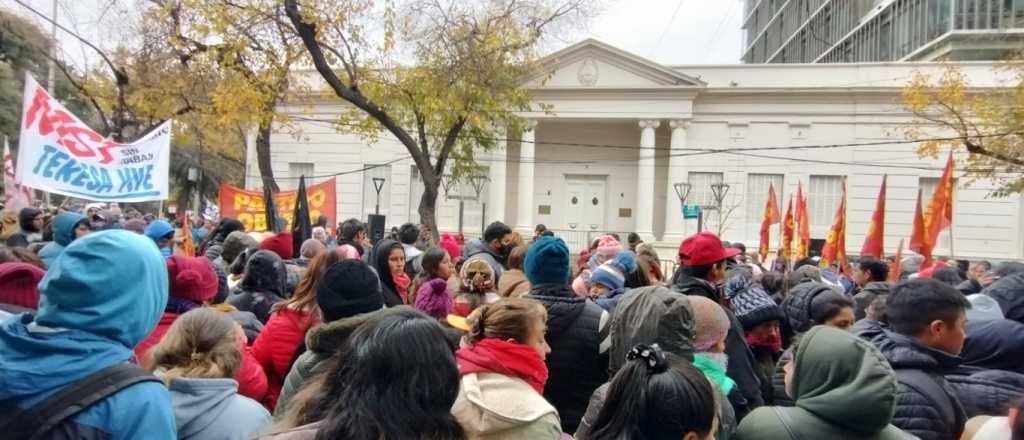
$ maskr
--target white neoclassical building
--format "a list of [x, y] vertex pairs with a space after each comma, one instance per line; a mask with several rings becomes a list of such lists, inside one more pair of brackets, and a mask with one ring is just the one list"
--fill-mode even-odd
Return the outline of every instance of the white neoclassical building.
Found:
[[[586, 40], [550, 55], [543, 70], [526, 83], [535, 102], [551, 105], [552, 112], [525, 114], [533, 130], [506, 134], [499, 150], [477, 155], [489, 178], [477, 200], [463, 201], [462, 226], [467, 235], [479, 234], [482, 224], [498, 219], [527, 231], [539, 222], [560, 233], [576, 251], [597, 233], [635, 233], [671, 249], [697, 229], [697, 220], [684, 220], [674, 183], [690, 183], [687, 204], [717, 206], [711, 185], [724, 182], [729, 188], [719, 210], [705, 212], [704, 228], [722, 232], [722, 238], [755, 248], [769, 185], [774, 185], [783, 210], [800, 183], [808, 195], [812, 238], [824, 238], [840, 201], [843, 178], [848, 179], [848, 245], [850, 254], [859, 254], [883, 175], [888, 175], [886, 250], [893, 253], [900, 239], [909, 237], [916, 195], [920, 188], [928, 201], [945, 159], [921, 160], [915, 153], [916, 144], [906, 142], [904, 130], [911, 119], [899, 104], [900, 91], [916, 71], [940, 72], [943, 66], [927, 63], [711, 65], [665, 66], [594, 40]], [[354, 135], [337, 133], [329, 121], [344, 108], [339, 102], [289, 106], [299, 132], [277, 133], [272, 138], [272, 165], [284, 188], [295, 187], [299, 175], [318, 176], [337, 174], [338, 218], [366, 218], [376, 207], [373, 177], [386, 179], [380, 194], [380, 210], [391, 226], [419, 219], [416, 211], [422, 188], [417, 172], [402, 145], [386, 136], [371, 144]], [[967, 258], [1024, 259], [1021, 197], [990, 198], [991, 184], [979, 181], [956, 191], [953, 229], [941, 237], [937, 252]], [[963, 63], [963, 70], [978, 87], [999, 87], [1001, 82], [992, 62]], [[459, 201], [441, 199], [438, 220], [443, 231], [459, 229]], [[246, 176], [258, 175], [251, 141]], [[449, 195], [474, 194], [469, 185], [449, 190]], [[772, 228], [773, 247], [779, 242], [778, 228]]]

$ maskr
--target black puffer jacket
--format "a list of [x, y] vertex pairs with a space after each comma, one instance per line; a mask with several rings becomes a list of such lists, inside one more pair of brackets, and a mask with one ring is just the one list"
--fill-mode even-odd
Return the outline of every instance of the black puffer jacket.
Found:
[[886, 282], [870, 282], [865, 285], [853, 298], [855, 305], [855, 320], [865, 319], [868, 306], [880, 295], [888, 295], [892, 286]]
[[1024, 375], [1008, 371], [991, 369], [984, 369], [962, 366], [950, 372], [945, 376], [954, 389], [957, 396], [961, 403], [968, 418], [981, 415], [996, 416], [1006, 414], [1009, 407], [1016, 401], [1024, 396]]
[[229, 296], [226, 302], [241, 311], [252, 312], [260, 322], [265, 324], [269, 318], [273, 306], [283, 298], [285, 290], [287, 275], [284, 263], [278, 255], [270, 251], [262, 250], [254, 253], [247, 261], [245, 272], [240, 287], [240, 292]]
[[[730, 322], [730, 328], [727, 334], [725, 352], [728, 356], [727, 375], [736, 382], [743, 399], [733, 399], [734, 409], [737, 420], [741, 420], [747, 413], [760, 406], [764, 405], [761, 380], [757, 377], [755, 366], [756, 360], [747, 343], [742, 326], [731, 310], [724, 308]], [[676, 275], [672, 290], [685, 295], [703, 296], [721, 303], [721, 295], [715, 287], [706, 281], [687, 276], [681, 272]]]
[[991, 297], [997, 301], [1006, 319], [1010, 319], [1024, 324], [1024, 273], [1016, 273], [1000, 279], [987, 287], [982, 293]]
[[811, 326], [811, 304], [815, 297], [822, 293], [830, 291], [835, 291], [835, 289], [827, 284], [815, 282], [804, 282], [791, 289], [790, 294], [782, 303], [783, 311], [786, 317], [787, 324], [794, 333], [801, 333], [807, 331]]
[[971, 279], [966, 279], [955, 287], [965, 296], [972, 294], [979, 293], [984, 289], [977, 280]]
[[968, 321], [966, 325], [966, 339], [960, 356], [963, 360], [965, 366], [987, 369], [997, 369], [1024, 374], [1024, 324], [1011, 320], [1002, 319], [985, 321]]
[[545, 360], [550, 374], [544, 390], [544, 397], [556, 408], [561, 419], [562, 432], [574, 433], [588, 405], [588, 400], [595, 389], [608, 380], [608, 356], [601, 352], [602, 333], [601, 322], [607, 319], [606, 312], [590, 300], [577, 297], [568, 285], [548, 284], [533, 285], [528, 297], [542, 304], [548, 312], [547, 331], [547, 341], [552, 350]]
[[898, 405], [891, 424], [925, 440], [946, 440], [959, 438], [967, 419], [963, 406], [957, 397], [958, 389], [944, 376], [958, 369], [960, 361], [958, 357], [925, 347], [909, 337], [892, 332], [877, 324], [871, 327], [862, 329], [859, 336], [870, 341], [881, 351], [897, 374], [898, 383], [896, 401]]

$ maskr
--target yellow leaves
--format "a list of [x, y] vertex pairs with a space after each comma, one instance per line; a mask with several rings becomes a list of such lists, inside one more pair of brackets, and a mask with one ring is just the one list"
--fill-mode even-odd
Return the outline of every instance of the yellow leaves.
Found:
[[[949, 65], [936, 80], [920, 73], [915, 75], [901, 94], [903, 106], [915, 116], [915, 121], [904, 129], [909, 139], [926, 139], [918, 145], [918, 154], [923, 157], [937, 157], [947, 148], [964, 148], [969, 153], [962, 168], [968, 181], [980, 178], [990, 179], [1000, 187], [993, 195], [1003, 196], [1021, 191], [1024, 187], [1024, 178], [1019, 176], [1024, 164], [1024, 64], [1017, 61], [1000, 66], [1000, 70], [1015, 69], [1015, 84], [995, 89], [972, 88], [968, 77], [957, 67]], [[951, 137], [957, 139], [946, 141], [933, 139]]]

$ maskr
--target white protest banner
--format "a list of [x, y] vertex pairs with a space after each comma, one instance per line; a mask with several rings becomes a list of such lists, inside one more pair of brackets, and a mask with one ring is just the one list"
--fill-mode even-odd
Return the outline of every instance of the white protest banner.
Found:
[[48, 94], [29, 74], [26, 79], [17, 167], [17, 179], [23, 185], [51, 192], [90, 200], [132, 202], [168, 199], [168, 175], [170, 152], [171, 122], [167, 121], [134, 143], [122, 144], [107, 139], [92, 130]]

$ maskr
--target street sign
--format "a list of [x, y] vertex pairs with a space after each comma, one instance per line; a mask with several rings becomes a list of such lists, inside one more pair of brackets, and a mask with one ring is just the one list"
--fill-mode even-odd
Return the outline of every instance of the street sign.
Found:
[[700, 206], [696, 205], [682, 205], [682, 211], [684, 219], [696, 219], [700, 217], [701, 211]]

